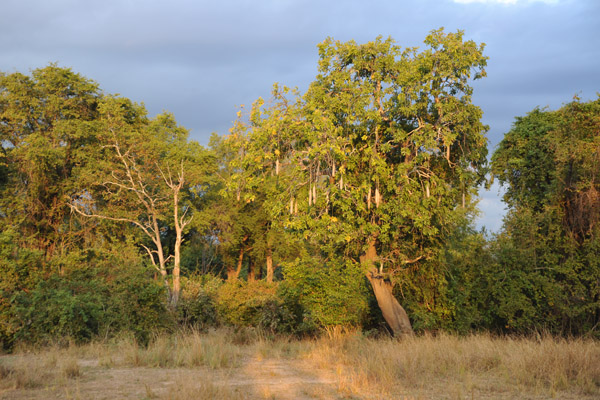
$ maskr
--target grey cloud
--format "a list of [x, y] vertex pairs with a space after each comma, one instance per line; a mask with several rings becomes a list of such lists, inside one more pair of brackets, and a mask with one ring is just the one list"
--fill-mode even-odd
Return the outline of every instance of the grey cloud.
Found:
[[[227, 133], [240, 103], [249, 106], [259, 95], [268, 99], [273, 81], [305, 89], [316, 73], [317, 43], [330, 36], [340, 40], [368, 41], [378, 35], [391, 36], [403, 47], [420, 46], [429, 31], [444, 25], [448, 32], [463, 28], [467, 39], [487, 43], [486, 53], [489, 57], [488, 77], [475, 83], [474, 101], [484, 110], [484, 122], [490, 125], [490, 144], [495, 145], [510, 127], [515, 116], [523, 115], [536, 106], [556, 108], [579, 92], [584, 99], [594, 98], [600, 87], [600, 49], [596, 41], [600, 34], [600, 3], [595, 0], [563, 1], [553, 6], [538, 2], [511, 6], [480, 4], [456, 4], [450, 0], [366, 1], [302, 1], [284, 0], [215, 2], [211, 1], [176, 0], [168, 2], [153, 0], [107, 0], [96, 2], [72, 0], [4, 0], [0, 17], [0, 71], [24, 71], [55, 61], [97, 81], [107, 93], [120, 93], [146, 105], [151, 115], [166, 109], [174, 113], [178, 121], [192, 131], [192, 137], [206, 144], [210, 132]], [[487, 207], [485, 223], [498, 228], [502, 206], [495, 194], [482, 194], [481, 208]]]

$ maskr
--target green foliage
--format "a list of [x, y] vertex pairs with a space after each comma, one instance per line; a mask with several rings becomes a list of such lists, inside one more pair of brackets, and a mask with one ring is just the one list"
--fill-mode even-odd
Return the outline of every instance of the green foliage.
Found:
[[93, 132], [89, 128], [89, 123], [98, 117], [97, 109], [100, 93], [97, 84], [66, 68], [50, 65], [44, 68], [33, 70], [30, 77], [19, 73], [6, 74], [0, 73], [0, 144], [0, 160], [2, 178], [0, 178], [0, 230], [10, 226], [19, 232], [19, 242], [26, 242], [27, 246], [42, 250], [48, 257], [66, 250], [82, 238], [78, 229], [72, 229], [70, 211], [67, 202], [69, 195], [77, 188], [75, 172], [80, 165], [86, 165], [88, 156], [87, 147], [95, 140]]
[[100, 332], [104, 336], [111, 336], [121, 332], [131, 332], [139, 343], [147, 343], [153, 333], [173, 327], [174, 320], [166, 308], [166, 291], [164, 285], [153, 278], [152, 270], [147, 267], [132, 267], [118, 268], [105, 278], [108, 282], [108, 302]]
[[[221, 177], [221, 196], [213, 204], [210, 218], [213, 222], [214, 231], [220, 243], [219, 252], [225, 266], [228, 279], [237, 278], [245, 274], [244, 266], [247, 266], [249, 276], [251, 267], [260, 275], [263, 265], [267, 265], [265, 273], [267, 280], [273, 281], [276, 269], [284, 261], [290, 259], [289, 255], [297, 253], [297, 242], [290, 232], [285, 230], [279, 220], [271, 212], [270, 198], [277, 190], [278, 178], [274, 176], [265, 178], [260, 186], [254, 187], [255, 191], [251, 196], [242, 198], [242, 190], [245, 185], [245, 179], [239, 173], [245, 157], [246, 138], [235, 133], [223, 138], [211, 137], [211, 147], [219, 157], [220, 163], [219, 177]], [[238, 121], [235, 130], [244, 129]], [[272, 270], [268, 271], [270, 263]]]
[[496, 330], [525, 333], [534, 330], [547, 331], [559, 334], [573, 334], [580, 335], [590, 331], [597, 322], [599, 305], [597, 282], [600, 277], [596, 252], [598, 240], [587, 240], [583, 246], [566, 236], [556, 215], [546, 213], [538, 214], [523, 211], [509, 216], [506, 221], [507, 230], [495, 238], [490, 249], [493, 259], [492, 263], [484, 266], [479, 279], [480, 299], [484, 306], [481, 311], [484, 316], [485, 326]]
[[182, 294], [177, 309], [177, 316], [179, 324], [197, 329], [203, 329], [217, 325], [218, 321], [216, 302], [217, 295], [222, 285], [222, 280], [212, 275], [195, 275], [182, 279]]
[[80, 273], [73, 273], [67, 280], [56, 275], [40, 282], [31, 293], [21, 292], [16, 299], [16, 313], [22, 326], [17, 334], [17, 338], [28, 342], [49, 341], [56, 338], [72, 338], [77, 341], [89, 340], [99, 332], [100, 320], [104, 317], [103, 308], [107, 294], [103, 293], [99, 283]]
[[506, 134], [493, 155], [492, 171], [506, 186], [506, 191], [503, 197], [509, 207], [523, 206], [531, 207], [539, 211], [547, 199], [551, 192], [555, 175], [551, 153], [552, 147], [548, 133], [553, 130], [557, 122], [555, 113], [535, 109], [525, 117], [517, 117], [512, 129]]
[[594, 235], [600, 221], [600, 136], [597, 131], [600, 124], [600, 99], [584, 103], [577, 100], [556, 111], [541, 111], [537, 109], [525, 116], [518, 119], [500, 144], [492, 159], [492, 169], [494, 173], [507, 188], [505, 200], [513, 212], [519, 212], [523, 209], [531, 209], [534, 213], [556, 212], [560, 215], [565, 231], [580, 241]]
[[471, 214], [467, 213], [458, 219], [456, 225], [448, 227], [449, 231], [443, 244], [429, 259], [421, 263], [407, 265], [394, 278], [394, 293], [402, 301], [410, 315], [415, 331], [426, 331], [449, 330], [464, 334], [483, 326], [481, 313], [485, 306], [482, 302], [487, 295], [480, 280], [487, 268], [494, 270], [487, 241], [483, 232], [477, 232], [473, 227]]
[[[368, 263], [377, 262], [387, 278], [401, 273], [406, 263], [420, 259], [418, 273], [403, 277], [423, 303], [431, 293], [443, 290], [443, 272], [434, 262], [424, 263], [434, 259], [449, 231], [464, 214], [464, 209], [472, 209], [477, 185], [483, 182], [486, 171], [486, 127], [480, 122], [482, 111], [472, 103], [470, 80], [484, 77], [487, 58], [483, 54], [484, 46], [463, 39], [463, 32], [447, 33], [440, 29], [426, 36], [424, 49], [403, 49], [391, 39], [378, 38], [365, 44], [327, 40], [319, 44], [318, 74], [304, 95], [274, 84], [272, 102], [267, 104], [259, 98], [253, 106], [247, 122], [239, 118], [226, 141], [231, 149], [229, 190], [248, 203], [257, 202], [286, 234], [293, 233], [310, 249], [319, 249], [312, 257], [326, 256], [327, 262], [304, 260], [291, 264], [285, 278], [308, 283], [302, 300], [321, 325], [359, 324], [368, 301], [346, 291], [360, 289], [367, 271], [358, 272], [357, 261], [369, 251]], [[356, 298], [354, 310], [345, 307], [348, 300]], [[421, 290], [418, 285], [431, 280], [436, 282]], [[442, 315], [443, 307], [434, 312]]]
[[260, 98], [255, 104], [250, 115], [250, 124], [237, 123], [229, 139], [238, 142], [245, 158], [235, 162], [239, 171], [230, 182], [231, 190], [245, 190], [246, 201], [255, 201], [260, 192], [267, 192], [265, 206], [270, 214], [282, 218], [288, 228], [300, 233], [304, 239], [320, 246], [327, 246], [356, 260], [368, 242], [377, 239], [379, 255], [392, 267], [402, 263], [403, 258], [412, 258], [441, 237], [445, 225], [453, 221], [457, 204], [466, 204], [485, 173], [486, 151], [485, 127], [480, 122], [481, 110], [471, 103], [472, 89], [467, 84], [473, 73], [475, 79], [485, 74], [486, 57], [482, 56], [483, 46], [464, 40], [462, 32], [447, 34], [440, 30], [431, 33], [425, 41], [428, 47], [420, 52], [415, 49], [402, 50], [393, 40], [379, 38], [362, 46], [352, 42], [342, 43], [328, 39], [319, 45], [319, 74], [304, 96], [274, 85], [274, 103], [266, 107]]
[[279, 292], [277, 284], [260, 281], [249, 282], [243, 281], [226, 282], [220, 289], [217, 298], [217, 309], [219, 317], [224, 323], [239, 327], [257, 327], [275, 333], [306, 333], [311, 327], [303, 320], [304, 316], [293, 293], [285, 287]]
[[598, 260], [600, 237], [600, 99], [584, 103], [577, 100], [556, 111], [535, 110], [526, 116], [518, 119], [493, 156], [493, 171], [508, 188], [504, 199], [510, 207], [503, 231], [490, 245], [494, 263], [487, 267], [481, 281], [485, 290], [480, 293], [486, 304], [485, 318], [488, 325], [497, 329], [524, 332], [534, 329], [542, 329], [561, 334], [583, 334], [594, 331], [600, 322], [600, 269]]
[[[31, 75], [0, 73], [0, 339], [7, 349], [16, 341], [47, 342], [69, 338], [80, 342], [125, 331], [146, 343], [154, 330], [172, 327], [173, 322], [196, 329], [222, 324], [298, 334], [334, 326], [379, 326], [381, 315], [373, 312], [374, 300], [365, 277], [367, 268], [394, 282], [394, 292], [409, 312], [416, 331], [444, 329], [466, 333], [473, 329], [523, 333], [543, 329], [558, 334], [597, 335], [600, 315], [600, 99], [588, 102], [574, 101], [555, 111], [537, 109], [517, 119], [492, 157], [492, 172], [507, 188], [504, 199], [509, 207], [503, 232], [488, 239], [468, 223], [475, 213], [475, 191], [487, 172], [485, 127], [481, 122], [481, 110], [473, 104], [470, 80], [485, 76], [483, 46], [463, 39], [463, 33], [435, 30], [425, 38], [425, 49], [403, 49], [392, 40], [379, 38], [366, 44], [326, 40], [319, 45], [318, 75], [304, 94], [275, 84], [271, 104], [258, 99], [246, 120], [240, 115], [229, 136], [211, 139], [211, 151], [188, 139], [188, 132], [167, 112], [150, 119], [144, 107], [124, 98], [103, 95], [96, 83], [56, 64], [32, 71]], [[268, 282], [254, 280], [268, 264]], [[179, 307], [175, 309], [178, 298], [180, 270], [184, 276]]]
[[19, 329], [19, 321], [15, 313], [14, 305], [16, 296], [23, 290], [28, 290], [36, 286], [39, 281], [43, 279], [45, 269], [43, 251], [19, 246], [18, 234], [11, 228], [0, 232], [0, 348], [10, 348], [13, 343], [15, 334]]
[[309, 319], [314, 321], [320, 328], [335, 326], [360, 326], [365, 321], [369, 307], [369, 294], [363, 268], [361, 264], [339, 259], [326, 262], [306, 256], [301, 259], [297, 259], [293, 262], [287, 263], [284, 268], [284, 275], [287, 283], [292, 288], [297, 291], [299, 303], [304, 309]]
[[125, 257], [108, 254], [99, 254], [92, 250], [60, 261], [63, 267], [61, 272], [51, 273], [38, 281], [33, 287], [16, 292], [13, 296], [10, 310], [13, 314], [14, 339], [29, 342], [51, 342], [56, 340], [71, 339], [81, 343], [98, 336], [107, 337], [123, 331], [130, 332], [141, 342], [146, 342], [152, 332], [169, 326], [169, 318], [165, 308], [165, 294], [164, 287], [156, 283], [149, 272], [141, 263], [131, 265], [124, 265]]
[[445, 307], [447, 311], [440, 325], [441, 328], [454, 331], [465, 335], [475, 329], [489, 328], [484, 323], [482, 314], [488, 310], [488, 293], [484, 282], [490, 271], [494, 271], [495, 266], [492, 259], [485, 233], [475, 231], [471, 225], [466, 222], [458, 226], [450, 236], [440, 256], [440, 260], [445, 266], [445, 279], [446, 283], [444, 295]]

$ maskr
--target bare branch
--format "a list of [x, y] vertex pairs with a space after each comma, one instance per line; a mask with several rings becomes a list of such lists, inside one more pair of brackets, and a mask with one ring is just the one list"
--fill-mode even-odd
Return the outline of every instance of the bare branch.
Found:
[[406, 265], [407, 264], [413, 264], [426, 257], [424, 256], [426, 255], [421, 255], [417, 257], [412, 259], [404, 260], [401, 262]]
[[82, 211], [76, 206], [72, 204], [69, 204], [70, 209], [86, 217], [102, 219], [120, 222], [126, 222], [131, 223], [137, 226], [142, 229], [145, 234], [154, 240], [153, 236], [147, 228], [139, 222], [135, 220], [129, 218], [125, 218], [113, 217], [97, 214], [89, 214]]
[[152, 253], [159, 253], [155, 250], [152, 250], [150, 249], [146, 246], [142, 244], [141, 245], [147, 252], [151, 259], [153, 265], [160, 273], [160, 268], [156, 263], [155, 259], [154, 258], [154, 254]]

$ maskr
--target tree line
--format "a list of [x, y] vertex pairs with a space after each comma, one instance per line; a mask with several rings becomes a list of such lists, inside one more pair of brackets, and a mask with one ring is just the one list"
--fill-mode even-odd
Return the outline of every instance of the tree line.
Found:
[[[440, 29], [427, 35], [424, 48], [402, 48], [389, 38], [362, 44], [327, 39], [319, 45], [318, 74], [305, 93], [275, 84], [269, 101], [258, 99], [247, 112], [241, 109], [229, 135], [213, 135], [207, 148], [188, 138], [188, 132], [167, 112], [150, 118], [143, 106], [122, 97], [104, 94], [97, 83], [55, 63], [30, 73], [0, 73], [0, 338], [7, 349], [17, 341], [41, 341], [68, 336], [79, 341], [129, 331], [143, 341], [153, 330], [185, 325], [199, 328], [218, 324], [249, 325], [280, 332], [307, 334], [329, 326], [349, 325], [400, 336], [423, 330], [447, 330], [465, 333], [475, 330], [515, 333], [546, 331], [563, 335], [596, 335], [600, 316], [599, 222], [600, 218], [600, 100], [585, 102], [575, 99], [558, 110], [536, 109], [516, 120], [488, 162], [487, 127], [481, 123], [482, 110], [473, 103], [471, 81], [485, 77], [484, 45], [464, 40], [462, 31], [447, 33]], [[496, 178], [506, 187], [505, 202], [508, 210], [501, 233], [490, 235], [475, 229], [472, 221], [477, 212], [477, 189]]]

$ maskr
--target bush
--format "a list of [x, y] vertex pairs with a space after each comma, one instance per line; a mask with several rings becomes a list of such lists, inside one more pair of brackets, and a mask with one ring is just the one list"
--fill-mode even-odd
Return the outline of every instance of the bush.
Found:
[[151, 272], [141, 264], [122, 266], [112, 264], [117, 260], [105, 255], [86, 254], [81, 257], [78, 268], [71, 264], [62, 267], [62, 274], [57, 273], [49, 274], [45, 280], [41, 280], [31, 289], [23, 289], [16, 293], [11, 309], [14, 314], [17, 327], [14, 333], [14, 338], [22, 341], [35, 343], [69, 339], [78, 342], [85, 342], [97, 336], [108, 337], [124, 331], [132, 333], [139, 342], [146, 343], [153, 331], [169, 326], [171, 321], [165, 307], [166, 294], [164, 286], [153, 279]]
[[33, 288], [43, 277], [43, 269], [42, 265], [44, 256], [42, 252], [38, 250], [32, 250], [25, 247], [19, 246], [18, 238], [18, 234], [10, 228], [0, 232], [0, 349], [10, 349], [14, 341], [15, 335], [19, 328], [19, 321], [15, 312], [14, 302], [16, 297], [19, 292]]
[[304, 316], [301, 308], [297, 300], [284, 284], [269, 283], [262, 281], [248, 282], [242, 281], [226, 282], [220, 289], [217, 299], [217, 309], [219, 317], [225, 323], [238, 327], [257, 327], [273, 333], [306, 333], [310, 326], [303, 321]]
[[211, 275], [196, 275], [191, 277], [182, 278], [182, 290], [177, 310], [177, 319], [179, 324], [185, 327], [197, 329], [204, 329], [218, 324], [216, 301], [217, 294], [219, 289], [222, 285], [222, 279]]
[[289, 284], [297, 293], [298, 302], [307, 315], [304, 319], [313, 320], [315, 324], [323, 328], [333, 326], [362, 326], [368, 316], [369, 304], [369, 292], [367, 288], [365, 275], [361, 265], [350, 261], [332, 261], [325, 265], [316, 260], [308, 259], [304, 260], [297, 260], [284, 266], [284, 275]]
[[109, 296], [102, 327], [100, 333], [106, 336], [112, 336], [120, 332], [129, 332], [133, 334], [138, 342], [143, 344], [147, 343], [152, 334], [158, 331], [173, 327], [175, 322], [166, 307], [167, 294], [163, 283], [153, 279], [153, 271], [142, 266], [124, 267], [113, 270], [111, 276], [107, 277], [108, 292]]
[[72, 274], [77, 276], [62, 277], [56, 275], [38, 283], [34, 290], [29, 293], [24, 291], [17, 294], [15, 311], [18, 319], [21, 323], [21, 327], [16, 334], [17, 339], [29, 342], [51, 341], [60, 338], [71, 338], [79, 342], [89, 340], [99, 332], [104, 310], [109, 296], [104, 285], [98, 280], [86, 274]]

